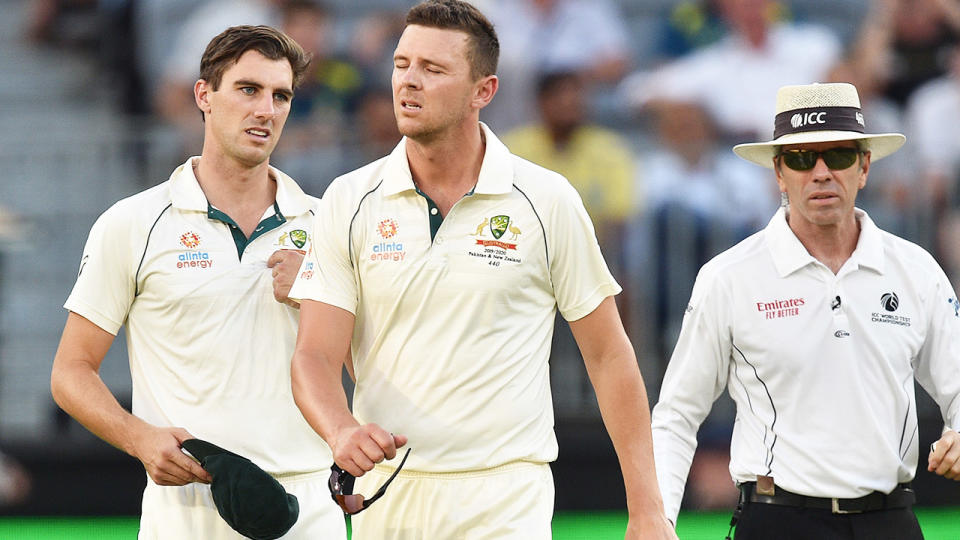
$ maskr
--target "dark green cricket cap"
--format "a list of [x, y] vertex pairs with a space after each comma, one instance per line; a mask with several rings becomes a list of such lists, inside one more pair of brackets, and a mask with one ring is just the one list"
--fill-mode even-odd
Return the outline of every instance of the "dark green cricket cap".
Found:
[[299, 503], [295, 496], [287, 493], [278, 481], [248, 459], [203, 440], [190, 439], [182, 442], [182, 447], [199, 460], [201, 466], [212, 475], [211, 489], [214, 502], [221, 517], [235, 530], [246, 537], [256, 540], [273, 540], [283, 535], [296, 523], [299, 513]]

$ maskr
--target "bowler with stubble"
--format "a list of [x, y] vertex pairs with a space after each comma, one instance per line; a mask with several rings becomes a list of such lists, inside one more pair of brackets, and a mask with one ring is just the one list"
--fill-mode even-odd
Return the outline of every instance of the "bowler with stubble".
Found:
[[[613, 300], [620, 289], [605, 265], [592, 225], [578, 194], [564, 177], [512, 155], [478, 114], [496, 96], [499, 43], [492, 25], [474, 6], [458, 0], [431, 0], [411, 8], [395, 52], [392, 81], [395, 115], [403, 139], [390, 155], [335, 180], [324, 195], [315, 230], [320, 231], [290, 295], [302, 300], [300, 332], [293, 362], [294, 397], [307, 420], [332, 447], [338, 468], [331, 477], [331, 491], [353, 519], [355, 540], [483, 538], [527, 540], [551, 538], [554, 489], [549, 463], [557, 458], [548, 364], [556, 310], [569, 321], [594, 386], [603, 418], [621, 462], [629, 509], [628, 539], [675, 539], [663, 513], [653, 469], [648, 407], [641, 374]], [[345, 475], [359, 476], [353, 490], [367, 496], [393, 480], [390, 490], [373, 505], [345, 493]], [[340, 376], [345, 359], [357, 382], [350, 413]], [[404, 445], [409, 453], [405, 463], [394, 458]], [[385, 245], [395, 256], [381, 257]]]

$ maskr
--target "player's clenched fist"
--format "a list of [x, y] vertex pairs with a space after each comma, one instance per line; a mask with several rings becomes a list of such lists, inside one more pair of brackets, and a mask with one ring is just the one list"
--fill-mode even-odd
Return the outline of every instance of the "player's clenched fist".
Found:
[[300, 307], [297, 302], [289, 299], [288, 295], [294, 282], [305, 254], [302, 250], [282, 249], [274, 252], [269, 258], [267, 262], [267, 267], [271, 269], [271, 275], [273, 279], [273, 290], [275, 299], [279, 302], [284, 303], [293, 307]]
[[395, 457], [398, 449], [407, 443], [407, 436], [391, 434], [379, 426], [373, 423], [360, 426], [351, 426], [343, 428], [338, 432], [331, 447], [336, 464], [355, 477], [360, 477], [366, 472], [373, 469], [374, 465], [386, 459], [391, 459]]

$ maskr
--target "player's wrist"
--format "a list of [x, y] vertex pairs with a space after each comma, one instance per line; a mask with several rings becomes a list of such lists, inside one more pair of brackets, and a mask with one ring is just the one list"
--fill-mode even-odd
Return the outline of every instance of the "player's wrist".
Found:
[[139, 459], [141, 454], [142, 442], [147, 435], [149, 430], [154, 427], [141, 419], [133, 415], [129, 415], [122, 420], [124, 437], [119, 448], [131, 456]]

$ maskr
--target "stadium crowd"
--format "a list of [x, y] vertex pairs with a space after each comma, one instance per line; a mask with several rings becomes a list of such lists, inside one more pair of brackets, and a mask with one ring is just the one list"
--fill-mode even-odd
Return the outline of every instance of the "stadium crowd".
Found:
[[[771, 173], [738, 160], [729, 149], [736, 143], [770, 138], [774, 94], [781, 85], [847, 81], [856, 84], [872, 131], [906, 133], [906, 148], [874, 168], [859, 203], [880, 227], [930, 249], [957, 287], [960, 280], [960, 16], [957, 0], [657, 0], [475, 0], [495, 24], [502, 43], [499, 97], [481, 115], [514, 153], [565, 175], [580, 192], [617, 281], [625, 287], [618, 304], [638, 352], [652, 400], [667, 363], [698, 268], [713, 256], [765, 226], [781, 202]], [[403, 29], [403, 15], [413, 2], [401, 0], [32, 0], [23, 38], [38, 47], [79, 49], [97, 60], [99, 78], [108, 82], [116, 112], [163, 140], [164, 169], [171, 169], [198, 146], [204, 130], [190, 94], [203, 46], [225, 27], [238, 24], [271, 24], [292, 36], [314, 56], [309, 75], [296, 94], [284, 137], [271, 162], [298, 180], [307, 192], [318, 197], [335, 177], [389, 153], [399, 140], [388, 82], [394, 45]], [[738, 495], [726, 475], [733, 406], [724, 399], [700, 432], [701, 449], [691, 471], [688, 501], [692, 506], [730, 508]], [[571, 337], [560, 330], [554, 341], [552, 375], [558, 418], [579, 415], [594, 398], [584, 376], [568, 376], [582, 366]], [[145, 176], [139, 180], [144, 188], [165, 178]], [[923, 416], [938, 418], [937, 410], [920, 411]]]

